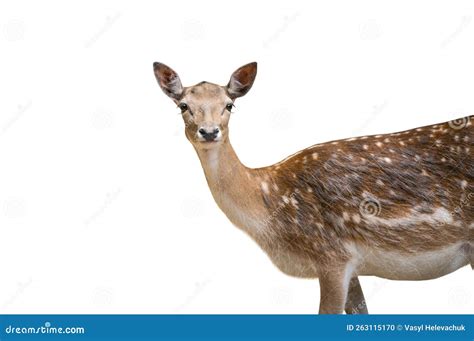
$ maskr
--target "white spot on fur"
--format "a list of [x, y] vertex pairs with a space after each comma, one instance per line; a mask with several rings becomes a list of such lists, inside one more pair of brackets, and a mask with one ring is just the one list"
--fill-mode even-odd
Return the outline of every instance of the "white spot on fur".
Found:
[[344, 221], [349, 221], [350, 219], [350, 217], [348, 213], [347, 212], [343, 212], [343, 217]]
[[317, 160], [319, 155], [317, 155], [319, 154], [315, 152], [311, 154], [313, 155], [312, 156], [313, 160]]
[[384, 161], [387, 163], [391, 163], [392, 161], [390, 158], [386, 157], [384, 157]]
[[382, 147], [383, 145], [383, 143], [381, 142], [377, 142], [376, 145], [378, 147]]
[[295, 208], [298, 208], [298, 202], [292, 195], [290, 199], [292, 204]]
[[269, 194], [269, 190], [268, 183], [264, 181], [264, 182], [261, 183], [261, 186], [262, 190], [265, 194]]
[[369, 148], [367, 144], [364, 144], [363, 147], [364, 150], [368, 150]]
[[352, 221], [353, 219], [354, 223], [359, 224], [361, 222], [361, 218], [359, 214], [354, 214], [352, 217]]
[[375, 224], [384, 225], [390, 227], [403, 227], [415, 225], [421, 223], [427, 223], [433, 225], [439, 224], [440, 225], [445, 224], [449, 224], [453, 223], [452, 215], [448, 210], [443, 207], [439, 207], [431, 214], [421, 213], [414, 209], [411, 209], [410, 213], [405, 216], [398, 218], [387, 219], [376, 216], [368, 216], [366, 220], [368, 223]]

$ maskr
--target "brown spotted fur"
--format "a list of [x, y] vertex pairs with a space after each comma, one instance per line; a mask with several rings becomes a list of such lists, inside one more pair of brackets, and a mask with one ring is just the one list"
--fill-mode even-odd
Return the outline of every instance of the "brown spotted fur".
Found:
[[[252, 86], [256, 73], [256, 63], [247, 64], [235, 71], [226, 87], [205, 82], [189, 87], [182, 87], [179, 77], [172, 69], [161, 63], [154, 63], [155, 77], [163, 90], [178, 106], [186, 104], [183, 114], [186, 136], [197, 152], [216, 203], [233, 223], [249, 234], [269, 256], [276, 266], [289, 275], [301, 277], [319, 278], [321, 291], [320, 313], [368, 313], [366, 303], [357, 275], [374, 275], [395, 279], [425, 279], [439, 277], [469, 263], [474, 267], [474, 164], [472, 158], [474, 147], [474, 116], [397, 133], [361, 137], [318, 144], [303, 150], [274, 165], [255, 169], [245, 167], [239, 160], [229, 141], [228, 123], [231, 114], [225, 107], [247, 93]], [[197, 131], [203, 127], [219, 129], [221, 135], [211, 142], [204, 141]]]

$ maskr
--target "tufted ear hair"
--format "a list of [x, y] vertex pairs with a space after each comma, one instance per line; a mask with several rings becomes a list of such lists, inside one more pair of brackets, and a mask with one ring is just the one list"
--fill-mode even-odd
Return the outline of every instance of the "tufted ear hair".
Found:
[[234, 99], [238, 97], [244, 96], [251, 88], [254, 82], [257, 72], [257, 62], [253, 62], [243, 66], [238, 69], [233, 73], [227, 86], [227, 91], [230, 97]]
[[155, 62], [153, 65], [154, 69], [155, 76], [161, 88], [166, 95], [175, 100], [178, 100], [181, 96], [183, 92], [183, 87], [181, 83], [180, 79], [178, 75], [174, 70], [162, 63]]

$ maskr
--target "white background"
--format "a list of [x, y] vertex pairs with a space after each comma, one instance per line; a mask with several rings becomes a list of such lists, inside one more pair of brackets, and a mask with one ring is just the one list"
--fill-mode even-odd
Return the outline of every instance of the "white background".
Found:
[[[195, 152], [184, 136], [184, 125], [175, 106], [158, 88], [151, 68], [154, 61], [164, 62], [178, 71], [185, 86], [205, 80], [225, 85], [235, 68], [252, 61], [259, 61], [257, 81], [247, 96], [239, 100], [231, 124], [231, 141], [244, 164], [254, 167], [271, 164], [300, 149], [324, 141], [360, 135], [391, 132], [454, 119], [474, 112], [474, 2], [470, 1], [319, 1], [83, 1], [74, 3], [61, 1], [2, 1], [0, 8], [0, 313], [316, 313], [320, 302], [318, 281], [291, 278], [279, 272], [254, 242], [229, 223], [214, 203]], [[371, 313], [470, 313], [474, 312], [473, 271], [467, 267], [440, 279], [419, 282], [391, 281], [367, 276], [361, 279]]]

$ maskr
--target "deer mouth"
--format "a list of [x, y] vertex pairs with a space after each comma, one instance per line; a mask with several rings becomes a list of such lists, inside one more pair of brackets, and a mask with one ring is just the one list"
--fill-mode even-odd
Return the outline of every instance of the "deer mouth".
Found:
[[220, 137], [210, 138], [204, 138], [200, 137], [199, 139], [198, 137], [198, 141], [203, 144], [211, 144], [220, 142], [222, 139]]
[[197, 141], [198, 145], [205, 149], [210, 149], [214, 148], [218, 146], [222, 140], [219, 138], [217, 139], [210, 140], [200, 139]]

